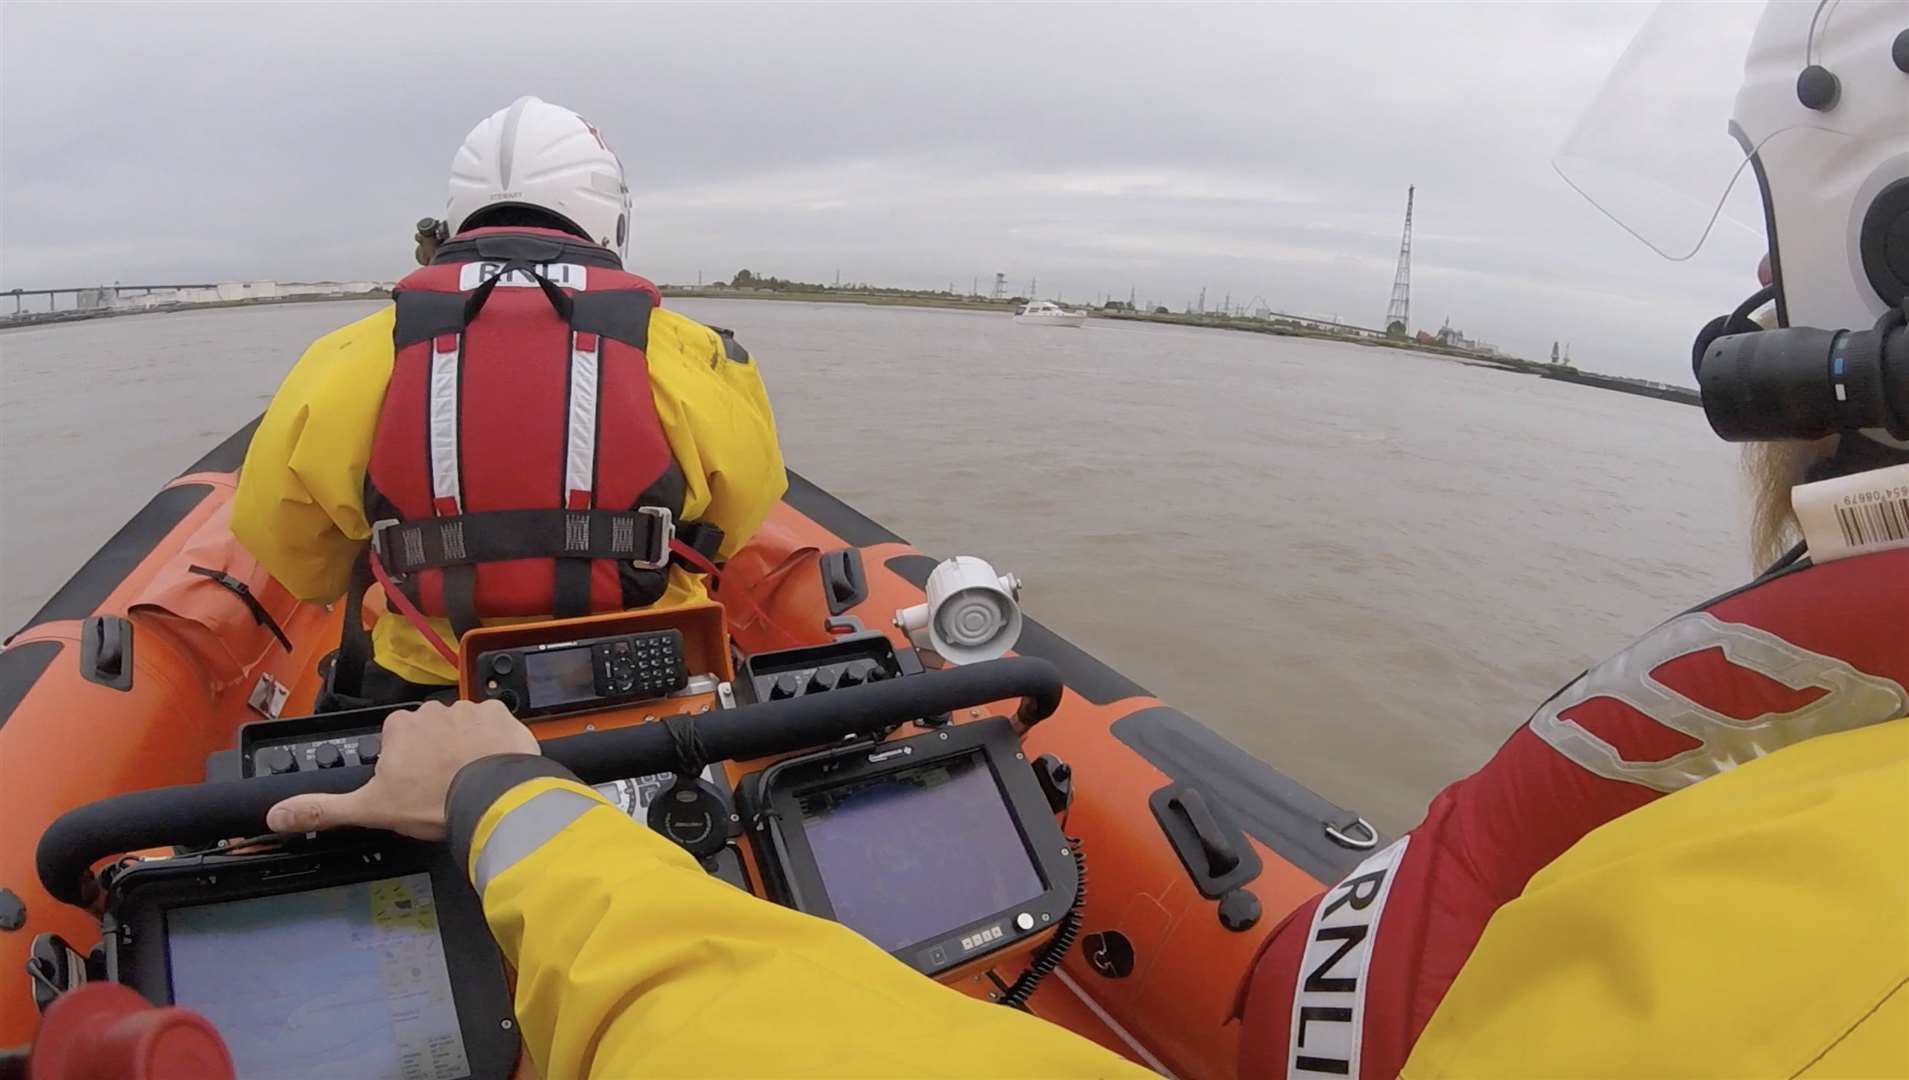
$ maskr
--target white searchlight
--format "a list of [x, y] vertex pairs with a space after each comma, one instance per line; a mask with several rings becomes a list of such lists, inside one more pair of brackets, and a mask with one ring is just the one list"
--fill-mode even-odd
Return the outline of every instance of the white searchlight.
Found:
[[916, 648], [934, 653], [949, 664], [960, 665], [999, 658], [1012, 648], [1021, 633], [1023, 619], [1016, 600], [1022, 584], [1015, 575], [998, 575], [989, 562], [972, 556], [957, 556], [938, 563], [925, 584], [926, 603], [897, 611], [895, 624], [907, 632]]

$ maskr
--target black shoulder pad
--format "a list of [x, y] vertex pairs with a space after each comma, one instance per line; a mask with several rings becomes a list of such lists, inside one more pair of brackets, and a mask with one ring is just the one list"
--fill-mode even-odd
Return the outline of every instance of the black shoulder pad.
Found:
[[744, 364], [750, 363], [750, 355], [746, 348], [736, 341], [733, 330], [712, 325], [708, 327], [720, 337], [725, 358], [733, 362]]

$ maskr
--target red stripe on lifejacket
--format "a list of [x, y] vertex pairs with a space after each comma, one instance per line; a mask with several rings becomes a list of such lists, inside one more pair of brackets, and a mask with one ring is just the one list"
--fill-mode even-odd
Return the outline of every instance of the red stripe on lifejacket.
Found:
[[599, 335], [594, 333], [578, 332], [575, 336], [575, 348], [580, 351], [593, 352], [598, 349]]

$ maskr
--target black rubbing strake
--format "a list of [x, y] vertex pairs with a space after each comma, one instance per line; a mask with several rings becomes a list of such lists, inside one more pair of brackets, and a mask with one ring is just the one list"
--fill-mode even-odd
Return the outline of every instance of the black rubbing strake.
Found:
[[62, 643], [57, 641], [32, 641], [0, 650], [0, 728], [4, 726], [12, 713], [37, 682], [42, 674], [63, 649]]
[[253, 436], [263, 416], [251, 421], [212, 449], [179, 475], [183, 476], [201, 472], [233, 472], [239, 469], [249, 448]]
[[858, 547], [905, 542], [902, 538], [830, 494], [792, 470], [787, 470], [788, 488], [782, 500], [817, 524], [832, 532], [848, 544]]
[[1222, 804], [1239, 826], [1293, 865], [1321, 882], [1337, 881], [1362, 860], [1363, 852], [1343, 848], [1325, 834], [1327, 824], [1344, 831], [1360, 820], [1178, 710], [1158, 705], [1125, 716], [1111, 724], [1110, 733], [1183, 787], [1199, 790], [1208, 802]]

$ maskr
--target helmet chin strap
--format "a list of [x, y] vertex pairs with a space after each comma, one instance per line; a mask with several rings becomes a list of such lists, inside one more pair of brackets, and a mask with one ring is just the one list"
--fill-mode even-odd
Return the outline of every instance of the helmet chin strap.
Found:
[[1745, 299], [1729, 314], [1719, 316], [1706, 323], [1693, 342], [1692, 359], [1693, 374], [1697, 374], [1708, 348], [1719, 338], [1730, 335], [1755, 332], [1764, 328], [1751, 318], [1752, 314], [1776, 298], [1778, 289], [1773, 284], [1765, 286]]

